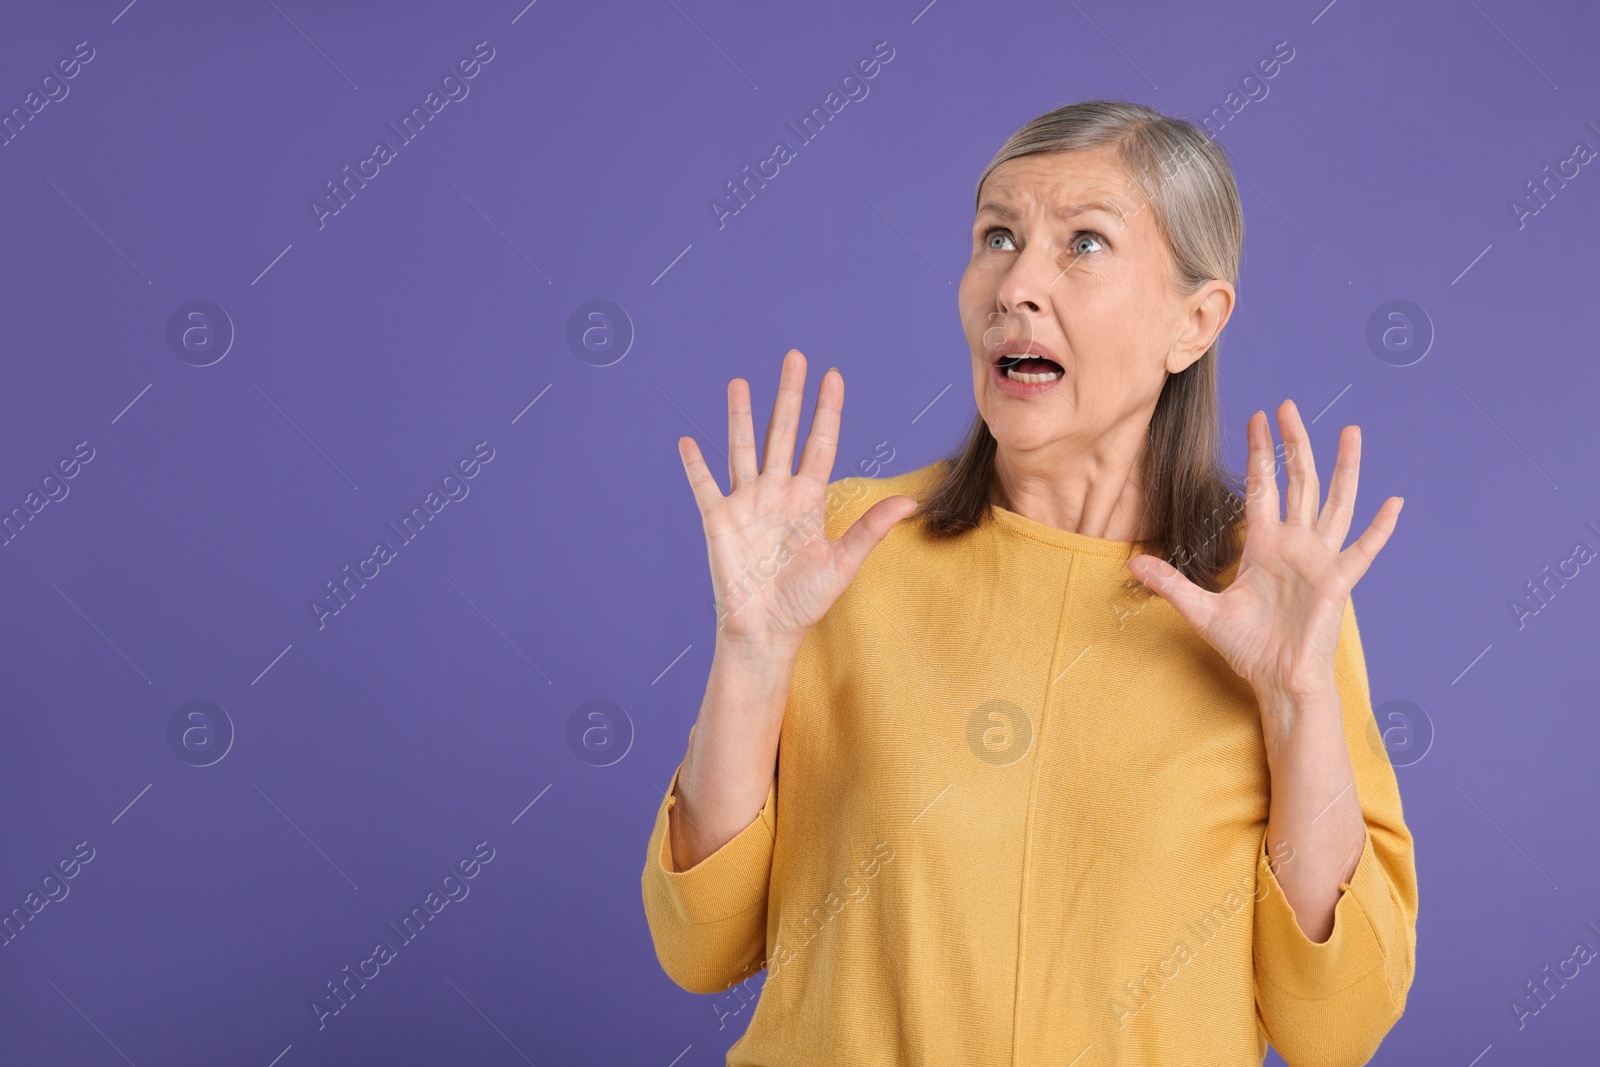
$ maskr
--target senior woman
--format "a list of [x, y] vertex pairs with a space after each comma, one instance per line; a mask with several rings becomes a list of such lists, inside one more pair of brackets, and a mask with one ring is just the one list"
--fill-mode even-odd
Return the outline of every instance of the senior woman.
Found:
[[747, 382], [728, 385], [730, 493], [723, 496], [692, 438], [678, 446], [704, 525], [720, 621], [705, 699], [654, 823], [641, 884], [647, 920], [663, 970], [688, 991], [729, 993], [716, 1010], [735, 1018], [761, 993], [727, 1064], [1259, 1065], [1270, 1042], [1292, 1067], [1365, 1064], [1402, 1011], [1413, 976], [1417, 898], [1413, 852], [1394, 773], [1377, 736], [1351, 591], [1393, 530], [1402, 500], [1391, 496], [1348, 549], [1359, 461], [1359, 429], [1345, 426], [1324, 506], [1305, 426], [1291, 401], [1276, 410], [1288, 483], [1280, 506], [1275, 445], [1264, 410], [1250, 417], [1244, 492], [1218, 459], [1217, 339], [1232, 310], [1243, 236], [1240, 200], [1225, 156], [1194, 125], [1129, 102], [1090, 100], [1045, 113], [1009, 138], [979, 180], [970, 260], [958, 291], [979, 413], [954, 456], [897, 476], [830, 481], [844, 396], [840, 374], [825, 372], [798, 470], [791, 473], [805, 381], [804, 356], [787, 353], [758, 471]]

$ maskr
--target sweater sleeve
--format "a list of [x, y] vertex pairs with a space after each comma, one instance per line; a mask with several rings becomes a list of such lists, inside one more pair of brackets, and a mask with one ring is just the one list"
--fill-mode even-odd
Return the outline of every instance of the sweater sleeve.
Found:
[[1253, 932], [1258, 1017], [1269, 1041], [1291, 1067], [1342, 1067], [1367, 1063], [1403, 1011], [1414, 970], [1418, 899], [1412, 837], [1404, 822], [1398, 784], [1374, 717], [1364, 656], [1352, 601], [1347, 604], [1336, 654], [1336, 683], [1342, 707], [1343, 724], [1366, 829], [1362, 852], [1349, 882], [1341, 884], [1331, 936], [1321, 944], [1308, 940], [1268, 863], [1264, 843], [1257, 856], [1258, 886]]
[[761, 970], [765, 954], [768, 890], [776, 829], [776, 778], [760, 811], [752, 822], [717, 850], [686, 871], [675, 871], [669, 840], [669, 813], [674, 806], [681, 761], [657, 810], [642, 878], [642, 895], [647, 922], [660, 965], [673, 981], [691, 993], [718, 993]]

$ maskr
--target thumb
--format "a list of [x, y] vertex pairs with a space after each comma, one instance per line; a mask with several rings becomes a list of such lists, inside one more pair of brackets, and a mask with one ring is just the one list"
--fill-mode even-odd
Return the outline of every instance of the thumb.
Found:
[[1150, 554], [1138, 554], [1128, 560], [1127, 566], [1129, 571], [1155, 593], [1170, 604], [1178, 614], [1198, 630], [1208, 607], [1205, 602], [1210, 594], [1193, 583], [1179, 570], [1168, 562]]
[[856, 520], [839, 540], [836, 547], [838, 568], [848, 579], [852, 579], [870, 553], [895, 525], [915, 510], [917, 503], [911, 496], [893, 495], [877, 502]]

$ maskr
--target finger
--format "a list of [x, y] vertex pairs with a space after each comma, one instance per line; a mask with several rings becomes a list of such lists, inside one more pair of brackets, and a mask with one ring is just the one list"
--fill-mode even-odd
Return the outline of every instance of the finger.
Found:
[[826, 486], [835, 462], [844, 392], [842, 375], [834, 368], [829, 368], [822, 377], [810, 431], [800, 461], [798, 475]]
[[1362, 577], [1395, 528], [1397, 519], [1403, 505], [1403, 497], [1390, 497], [1380, 507], [1371, 524], [1351, 546], [1340, 554], [1339, 559], [1349, 587], [1353, 587]]
[[903, 495], [895, 495], [880, 500], [859, 517], [836, 543], [835, 567], [847, 582], [852, 580], [868, 555], [896, 524], [916, 509], [915, 498]]
[[1296, 406], [1292, 400], [1285, 400], [1278, 410], [1280, 429], [1286, 449], [1285, 464], [1288, 472], [1285, 511], [1285, 525], [1314, 525], [1320, 496], [1320, 486], [1310, 445], [1310, 439]]
[[1196, 632], [1203, 634], [1214, 607], [1214, 601], [1220, 594], [1212, 593], [1197, 586], [1170, 563], [1151, 554], [1138, 554], [1129, 559], [1127, 566], [1129, 571], [1155, 593], [1167, 601]]
[[803, 398], [806, 373], [806, 360], [798, 350], [791, 349], [784, 357], [777, 395], [765, 438], [762, 468], [762, 473], [778, 470], [786, 477], [792, 474], [793, 456]]
[[754, 480], [757, 474], [749, 383], [740, 377], [728, 382], [728, 414], [730, 494], [747, 482]]
[[723, 497], [721, 491], [705, 462], [696, 442], [690, 437], [679, 437], [678, 442], [678, 451], [697, 503], [702, 519]]
[[1361, 444], [1359, 427], [1351, 424], [1341, 431], [1338, 451], [1327, 500], [1319, 517], [1317, 524], [1325, 542], [1336, 550], [1341, 549], [1353, 518], [1353, 508], [1358, 484]]
[[1261, 524], [1276, 524], [1279, 519], [1279, 501], [1272, 439], [1264, 410], [1252, 415], [1247, 425], [1248, 448], [1247, 459], [1245, 518], [1247, 528]]

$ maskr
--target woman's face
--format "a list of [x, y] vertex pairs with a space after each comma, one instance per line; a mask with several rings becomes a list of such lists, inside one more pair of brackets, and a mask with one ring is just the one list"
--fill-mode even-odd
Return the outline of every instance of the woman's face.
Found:
[[[1095, 150], [1033, 154], [998, 165], [983, 184], [972, 234], [972, 255], [959, 287], [958, 302], [972, 356], [975, 396], [981, 414], [1002, 449], [1029, 450], [1059, 442], [1073, 452], [1094, 452], [1103, 440], [1141, 442], [1167, 373], [1179, 372], [1204, 353], [1232, 310], [1233, 287], [1216, 279], [1188, 298], [1175, 292], [1170, 256], [1152, 209], [1106, 146]], [[1006, 376], [1015, 353], [995, 360], [1008, 347], [1035, 352], [1052, 362], [1022, 361]]]

